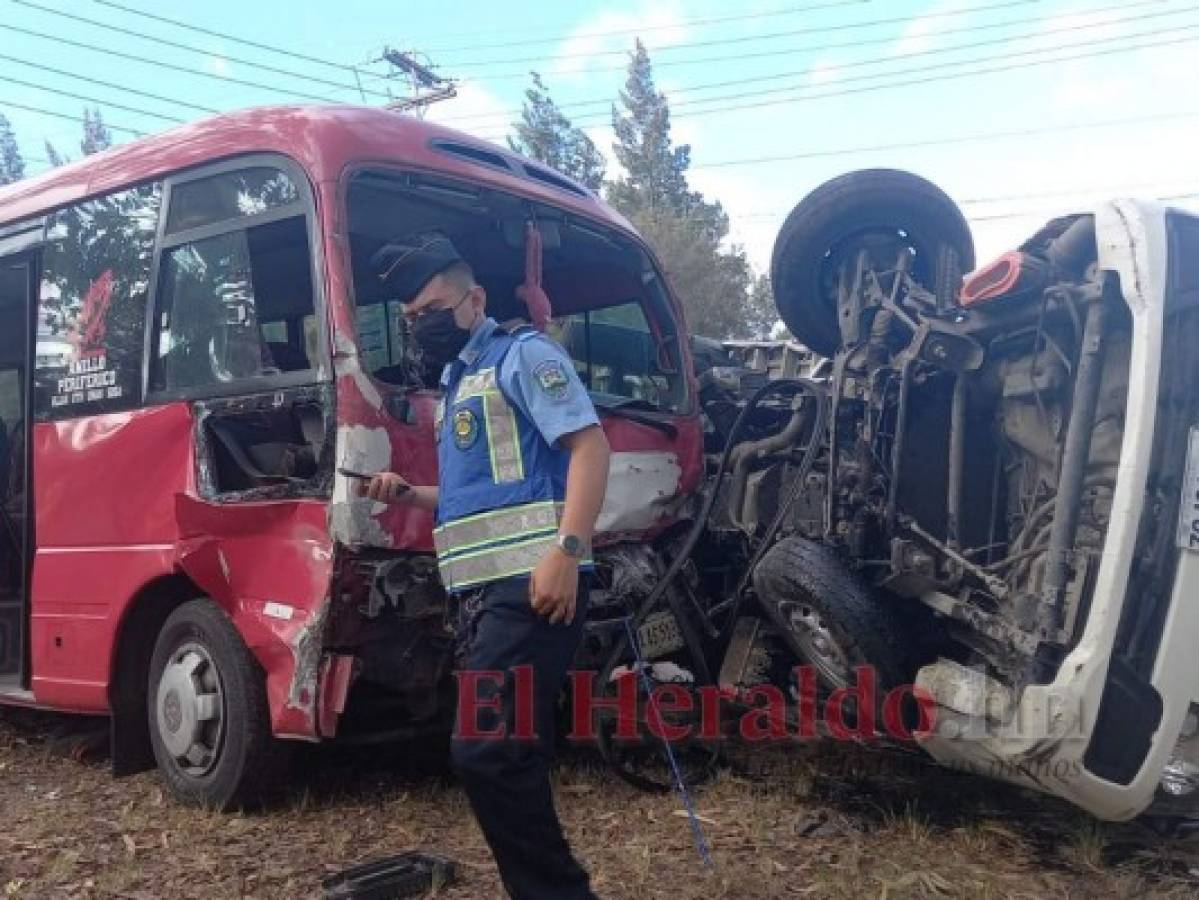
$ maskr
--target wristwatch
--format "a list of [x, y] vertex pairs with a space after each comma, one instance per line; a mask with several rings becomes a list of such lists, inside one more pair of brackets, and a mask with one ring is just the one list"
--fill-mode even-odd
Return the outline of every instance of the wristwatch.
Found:
[[587, 548], [585, 543], [579, 536], [572, 534], [558, 534], [556, 540], [557, 546], [568, 556], [577, 560], [583, 559], [587, 553]]

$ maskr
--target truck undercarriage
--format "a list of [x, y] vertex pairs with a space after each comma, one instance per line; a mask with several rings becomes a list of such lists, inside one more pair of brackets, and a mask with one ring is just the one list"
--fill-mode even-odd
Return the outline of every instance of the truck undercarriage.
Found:
[[[700, 374], [708, 419], [727, 442], [728, 482], [710, 477], [706, 490], [719, 494], [708, 532], [742, 537], [752, 586], [707, 610], [741, 609], [746, 622], [724, 624], [722, 683], [735, 683], [733, 661], [755, 658], [732, 637], [753, 633], [765, 643], [760, 658], [780, 653], [813, 667], [824, 692], [848, 688], [866, 666], [883, 688], [915, 684], [938, 721], [920, 740], [936, 758], [1067, 797], [1103, 817], [1125, 818], [1145, 809], [1160, 781], [1175, 798], [1195, 788], [1194, 679], [1179, 678], [1173, 697], [1161, 690], [1184, 657], [1169, 658], [1184, 616], [1172, 609], [1191, 561], [1176, 541], [1188, 443], [1199, 409], [1193, 389], [1198, 321], [1179, 263], [1163, 266], [1163, 236], [1138, 231], [1134, 204], [1053, 220], [1025, 244], [961, 280], [974, 263], [969, 229], [947, 196], [914, 175], [882, 170], [846, 175], [818, 189], [796, 208], [778, 236], [772, 273], [780, 312], [796, 337], [830, 360], [809, 379], [776, 381], [776, 393], [732, 426], [764, 391], [761, 372], [715, 364]], [[1184, 254], [1193, 219], [1163, 216], [1170, 254]]]

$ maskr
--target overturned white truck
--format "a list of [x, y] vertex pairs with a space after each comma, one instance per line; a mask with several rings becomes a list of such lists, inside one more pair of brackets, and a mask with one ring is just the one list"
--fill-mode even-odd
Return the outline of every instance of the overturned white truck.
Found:
[[[915, 683], [935, 704], [935, 727], [921, 741], [935, 759], [1035, 787], [1070, 800], [1101, 818], [1130, 819], [1156, 803], [1178, 804], [1199, 780], [1199, 217], [1155, 205], [1124, 200], [1050, 222], [1018, 249], [974, 271], [973, 245], [966, 222], [951, 200], [932, 184], [905, 172], [875, 170], [851, 173], [819, 187], [795, 208], [778, 235], [771, 272], [780, 313], [798, 339], [832, 363], [815, 383], [823, 404], [797, 399], [781, 419], [779, 402], [747, 413], [712, 520], [770, 543], [752, 567], [753, 588], [765, 623], [832, 688], [848, 685], [857, 666], [870, 665], [883, 684]], [[717, 370], [707, 378], [728, 402], [736, 379]], [[805, 440], [819, 448], [811, 459], [796, 453]]]

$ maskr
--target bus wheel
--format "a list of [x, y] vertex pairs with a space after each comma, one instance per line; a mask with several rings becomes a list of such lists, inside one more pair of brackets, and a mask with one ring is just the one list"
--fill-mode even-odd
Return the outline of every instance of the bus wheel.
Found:
[[185, 802], [226, 811], [260, 803], [270, 787], [277, 786], [286, 767], [287, 746], [271, 737], [264, 675], [231, 622], [215, 604], [205, 598], [184, 603], [169, 616], [159, 634], [151, 661], [148, 697], [149, 730], [157, 763], [174, 795]]

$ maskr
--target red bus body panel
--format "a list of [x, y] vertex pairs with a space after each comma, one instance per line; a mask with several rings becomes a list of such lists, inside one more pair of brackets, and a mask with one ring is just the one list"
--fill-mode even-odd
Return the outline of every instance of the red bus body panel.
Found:
[[[279, 735], [310, 738], [331, 734], [351, 677], [347, 658], [326, 655], [321, 643], [338, 545], [429, 551], [432, 543], [429, 513], [348, 502], [346, 479], [338, 477], [331, 502], [304, 500], [219, 504], [197, 497], [194, 422], [188, 403], [174, 403], [131, 412], [36, 424], [33, 431], [36, 550], [33, 561], [31, 615], [32, 690], [36, 704], [94, 714], [108, 711], [119, 631], [139, 593], [157, 580], [182, 574], [226, 610], [266, 673], [274, 730]], [[336, 388], [339, 461], [365, 437], [386, 441], [384, 458], [376, 460], [423, 484], [437, 481], [432, 422], [436, 398], [431, 392], [404, 393], [373, 380], [359, 367], [345, 201], [349, 170], [369, 164], [437, 172], [547, 203], [636, 237], [626, 220], [597, 200], [440, 152], [430, 142], [441, 139], [481, 144], [467, 135], [381, 110], [355, 107], [276, 107], [219, 116], [119, 147], [0, 189], [0, 223], [20, 222], [82, 200], [214, 161], [252, 153], [282, 153], [302, 167], [311, 182], [322, 245], [327, 322]], [[613, 417], [604, 422], [613, 450], [629, 453], [629, 473], [636, 475], [643, 456], [667, 461], [652, 489], [661, 512], [635, 530], [642, 537], [666, 526], [702, 476], [702, 432], [696, 416], [674, 417], [677, 436]], [[412, 412], [402, 423], [391, 405], [404, 397]], [[683, 346], [683, 368], [690, 374], [689, 348]], [[676, 300], [681, 335], [688, 333]]]

